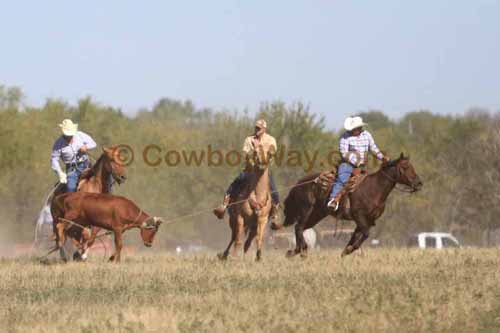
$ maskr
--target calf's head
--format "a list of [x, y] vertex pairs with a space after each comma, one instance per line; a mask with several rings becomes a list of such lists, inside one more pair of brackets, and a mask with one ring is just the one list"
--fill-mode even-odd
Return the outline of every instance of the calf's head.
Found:
[[158, 230], [161, 223], [163, 222], [161, 218], [157, 217], [148, 217], [141, 225], [140, 230], [141, 228], [141, 236], [145, 246], [150, 247], [151, 247], [155, 236]]

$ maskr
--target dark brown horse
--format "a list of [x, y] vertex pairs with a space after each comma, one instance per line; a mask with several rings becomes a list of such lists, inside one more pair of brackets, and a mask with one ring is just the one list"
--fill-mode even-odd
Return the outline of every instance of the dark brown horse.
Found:
[[[347, 255], [358, 249], [369, 236], [369, 229], [375, 225], [375, 221], [384, 213], [386, 199], [397, 184], [403, 184], [409, 187], [409, 191], [414, 192], [420, 190], [423, 185], [408, 157], [402, 153], [398, 159], [382, 164], [379, 170], [364, 179], [354, 192], [350, 193], [342, 198], [339, 209], [331, 215], [338, 219], [354, 220], [356, 224], [355, 230], [341, 256]], [[300, 254], [305, 256], [307, 252], [307, 245], [304, 239], [303, 231], [313, 227], [324, 218], [331, 213], [326, 205], [328, 193], [321, 194], [315, 189], [316, 183], [310, 182], [320, 174], [312, 174], [298, 181], [297, 186], [291, 190], [284, 203], [285, 220], [283, 225], [272, 224], [271, 228], [275, 230], [295, 224], [296, 248], [288, 252], [289, 256]], [[350, 208], [346, 206], [349, 199]]]
[[[120, 184], [126, 180], [125, 169], [120, 160], [116, 144], [109, 147], [103, 147], [103, 152], [92, 167], [83, 171], [80, 177], [78, 185], [78, 191], [93, 193], [109, 193], [109, 191], [112, 180]], [[93, 244], [98, 233], [101, 229], [98, 227], [92, 227], [90, 235], [80, 228], [74, 226], [68, 231], [68, 235], [72, 235], [75, 242], [83, 253], [75, 253], [76, 258], [81, 256], [85, 260], [88, 254], [88, 250]], [[54, 191], [54, 193], [48, 201], [50, 203], [59, 195], [65, 192], [66, 184], [59, 184]]]

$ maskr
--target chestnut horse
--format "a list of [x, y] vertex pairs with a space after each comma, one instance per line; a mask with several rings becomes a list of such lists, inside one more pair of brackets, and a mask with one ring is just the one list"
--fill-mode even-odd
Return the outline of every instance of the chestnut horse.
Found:
[[[353, 235], [343, 251], [342, 256], [348, 255], [360, 247], [369, 236], [369, 229], [375, 225], [375, 221], [384, 213], [386, 199], [398, 183], [409, 187], [409, 192], [415, 192], [421, 189], [423, 185], [408, 157], [402, 153], [398, 159], [382, 164], [379, 170], [368, 176], [360, 183], [355, 191], [344, 196], [341, 200], [338, 211], [332, 213], [326, 206], [328, 193], [321, 193], [315, 190], [316, 183], [312, 182], [319, 174], [309, 175], [298, 181], [297, 186], [291, 190], [284, 202], [284, 210], [285, 220], [283, 225], [272, 223], [271, 228], [275, 230], [295, 224], [296, 248], [287, 252], [288, 257], [298, 254], [305, 256], [307, 252], [307, 245], [304, 239], [303, 231], [313, 227], [329, 214], [338, 219], [355, 220], [356, 226]], [[351, 207], [346, 207], [349, 199]]]
[[56, 197], [51, 204], [51, 211], [54, 223], [53, 228], [56, 238], [56, 247], [60, 249], [62, 258], [65, 258], [63, 246], [68, 229], [72, 227], [71, 222], [86, 227], [97, 227], [112, 231], [115, 239], [115, 253], [110, 257], [110, 261], [120, 262], [121, 249], [123, 245], [122, 236], [123, 232], [132, 228], [139, 228], [145, 246], [151, 247], [156, 233], [159, 227], [162, 222], [161, 218], [150, 216], [130, 200], [121, 196], [117, 196], [109, 194], [76, 192], [62, 194]]

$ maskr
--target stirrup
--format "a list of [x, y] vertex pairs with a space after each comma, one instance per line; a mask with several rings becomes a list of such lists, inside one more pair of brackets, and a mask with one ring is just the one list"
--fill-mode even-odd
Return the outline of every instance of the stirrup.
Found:
[[337, 211], [339, 207], [339, 203], [336, 199], [335, 197], [331, 199], [330, 199], [327, 204], [327, 207], [333, 210], [333, 211]]

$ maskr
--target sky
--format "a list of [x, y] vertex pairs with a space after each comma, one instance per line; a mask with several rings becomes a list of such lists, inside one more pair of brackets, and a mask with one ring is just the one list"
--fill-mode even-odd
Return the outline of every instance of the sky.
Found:
[[43, 105], [47, 98], [60, 98], [72, 103], [89, 95], [100, 103], [117, 107], [132, 115], [141, 107], [151, 107], [162, 97], [192, 100], [197, 107], [256, 111], [262, 102], [280, 100], [290, 103], [301, 101], [309, 104], [311, 110], [326, 117], [328, 127], [339, 128], [346, 116], [372, 109], [382, 110], [395, 120], [410, 111], [425, 109], [444, 114], [459, 114], [472, 107], [481, 107], [496, 111], [500, 109], [500, 0], [432, 0], [410, 1], [299, 0], [127, 1], [27, 1], [1, 1], [0, 8], [0, 84], [21, 87], [30, 105]]

